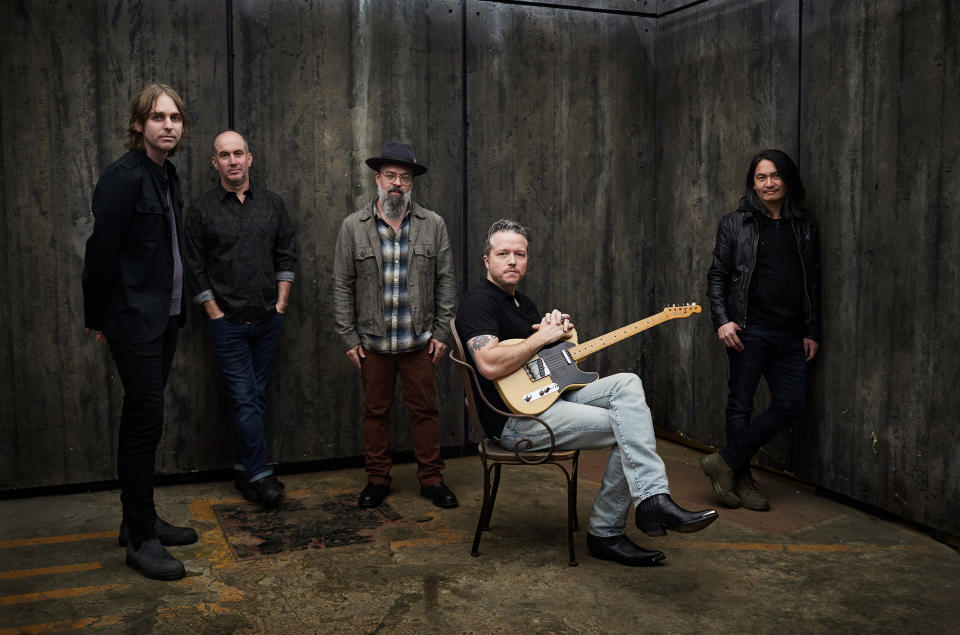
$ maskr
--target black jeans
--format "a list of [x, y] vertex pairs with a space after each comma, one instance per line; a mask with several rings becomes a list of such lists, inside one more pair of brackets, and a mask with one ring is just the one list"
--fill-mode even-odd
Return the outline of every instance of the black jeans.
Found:
[[144, 343], [125, 342], [109, 339], [108, 343], [124, 388], [124, 395], [119, 434], [117, 465], [124, 519], [130, 530], [131, 540], [138, 542], [155, 538], [156, 511], [154, 506], [153, 489], [156, 450], [162, 435], [164, 419], [164, 390], [176, 347], [179, 327], [177, 316], [172, 316], [162, 334], [154, 340]]
[[[752, 458], [759, 449], [806, 409], [807, 372], [802, 335], [753, 325], [737, 332], [745, 350], [727, 349], [729, 360], [729, 391], [726, 412], [726, 427], [727, 445], [720, 453], [725, 462], [736, 470], [747, 469]], [[762, 375], [766, 380], [772, 396], [770, 407], [750, 422], [755, 393]]]

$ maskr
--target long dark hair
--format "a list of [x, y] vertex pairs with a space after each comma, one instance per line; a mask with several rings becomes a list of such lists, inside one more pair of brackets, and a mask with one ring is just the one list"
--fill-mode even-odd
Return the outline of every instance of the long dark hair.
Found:
[[769, 160], [774, 164], [786, 188], [786, 195], [782, 211], [782, 215], [786, 218], [796, 218], [804, 214], [805, 210], [802, 206], [805, 196], [805, 192], [796, 163], [785, 153], [776, 149], [766, 149], [754, 156], [747, 171], [745, 182], [745, 192], [740, 201], [740, 209], [764, 213], [766, 208], [754, 191], [754, 177], [757, 166], [762, 160]]

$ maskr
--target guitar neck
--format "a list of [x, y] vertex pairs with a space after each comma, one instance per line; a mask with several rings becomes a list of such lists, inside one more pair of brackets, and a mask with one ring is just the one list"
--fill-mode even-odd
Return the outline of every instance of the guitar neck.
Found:
[[645, 330], [664, 322], [672, 318], [664, 311], [631, 324], [620, 328], [570, 348], [568, 352], [574, 360], [580, 360], [611, 345], [619, 342]]

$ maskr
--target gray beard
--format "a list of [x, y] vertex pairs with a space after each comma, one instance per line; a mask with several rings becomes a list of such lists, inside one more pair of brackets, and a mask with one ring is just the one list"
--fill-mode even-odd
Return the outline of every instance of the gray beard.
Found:
[[404, 192], [399, 200], [389, 195], [382, 187], [378, 186], [378, 193], [384, 215], [391, 220], [395, 220], [401, 218], [411, 199], [411, 193], [412, 189]]

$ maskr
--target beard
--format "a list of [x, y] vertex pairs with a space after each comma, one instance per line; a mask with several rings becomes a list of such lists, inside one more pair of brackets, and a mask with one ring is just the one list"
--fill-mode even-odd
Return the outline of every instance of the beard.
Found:
[[[388, 218], [395, 220], [401, 217], [410, 202], [412, 188], [404, 193], [400, 187], [391, 186], [387, 191], [378, 185], [378, 192], [384, 214]], [[391, 196], [389, 192], [401, 192], [401, 197]]]

